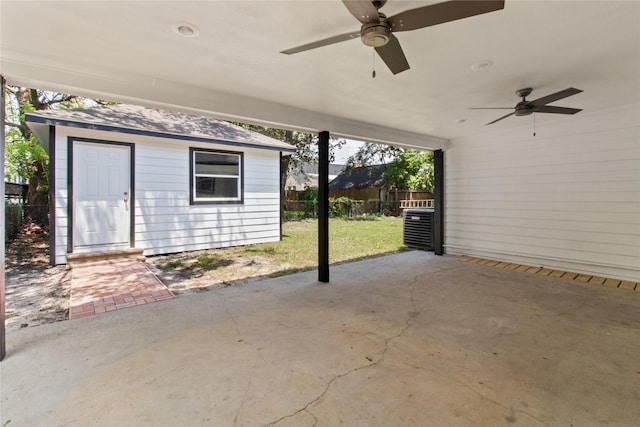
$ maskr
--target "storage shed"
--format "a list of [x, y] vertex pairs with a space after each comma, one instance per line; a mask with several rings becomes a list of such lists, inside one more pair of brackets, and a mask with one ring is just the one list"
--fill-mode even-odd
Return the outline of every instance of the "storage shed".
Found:
[[26, 121], [50, 156], [50, 194], [51, 264], [66, 263], [67, 254], [88, 253], [133, 248], [142, 249], [145, 255], [150, 255], [276, 241], [280, 239], [280, 155], [294, 153], [295, 147], [220, 120], [121, 104], [82, 109], [35, 112], [27, 115]]

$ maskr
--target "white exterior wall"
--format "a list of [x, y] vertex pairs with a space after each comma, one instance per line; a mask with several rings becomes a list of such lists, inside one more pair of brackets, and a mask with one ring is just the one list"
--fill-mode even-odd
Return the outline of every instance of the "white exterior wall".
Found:
[[506, 120], [520, 120], [525, 124], [515, 132], [496, 132], [471, 138], [453, 140], [445, 155], [445, 247], [448, 254], [468, 255], [559, 269], [593, 275], [636, 281], [640, 280], [640, 105], [635, 105], [596, 114], [584, 111], [574, 116], [557, 116], [541, 125], [542, 119], [538, 119], [537, 136], [533, 136], [533, 119], [529, 117], [512, 117]]
[[69, 224], [68, 217], [68, 206], [69, 202], [68, 197], [68, 162], [67, 137], [64, 132], [65, 129], [57, 127], [55, 137], [55, 153], [54, 157], [55, 165], [55, 176], [54, 199], [49, 202], [55, 204], [55, 225], [55, 248], [50, 248], [50, 250], [55, 250], [54, 264], [62, 264], [66, 263], [66, 259], [68, 238], [68, 228]]
[[[276, 241], [280, 238], [279, 172], [279, 152], [240, 147], [183, 141], [62, 127], [56, 127], [56, 226], [55, 263], [66, 263], [68, 230], [67, 149], [67, 140], [69, 136], [121, 142], [135, 143], [135, 247], [144, 249], [144, 255], [150, 255]], [[244, 204], [231, 204], [190, 205], [189, 180], [189, 147], [228, 151], [244, 152]]]

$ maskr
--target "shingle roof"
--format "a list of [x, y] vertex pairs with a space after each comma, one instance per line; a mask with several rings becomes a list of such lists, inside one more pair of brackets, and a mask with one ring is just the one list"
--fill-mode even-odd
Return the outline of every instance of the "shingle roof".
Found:
[[291, 152], [295, 152], [295, 147], [283, 142], [220, 120], [177, 112], [146, 108], [139, 106], [123, 104], [76, 109], [39, 111], [26, 114], [26, 121], [30, 124], [38, 124], [86, 128], [107, 131], [203, 142], [214, 142], [219, 144], [241, 146]]
[[353, 188], [382, 187], [386, 184], [383, 175], [387, 165], [371, 165], [373, 166], [368, 166], [346, 169], [328, 184], [330, 189], [344, 189]]

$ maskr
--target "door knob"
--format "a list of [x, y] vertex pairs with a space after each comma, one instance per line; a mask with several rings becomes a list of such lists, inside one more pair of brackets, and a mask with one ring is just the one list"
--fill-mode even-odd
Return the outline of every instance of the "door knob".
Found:
[[128, 201], [128, 192], [125, 191], [124, 194], [124, 202], [127, 203]]

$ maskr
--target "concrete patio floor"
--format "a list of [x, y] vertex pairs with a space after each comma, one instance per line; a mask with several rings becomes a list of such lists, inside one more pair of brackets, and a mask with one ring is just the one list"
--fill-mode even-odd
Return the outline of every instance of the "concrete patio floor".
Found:
[[437, 257], [430, 253], [414, 251], [332, 267], [330, 284], [318, 284], [316, 271], [256, 282], [69, 321], [8, 333], [8, 355], [1, 365], [1, 425], [22, 426], [271, 426], [500, 426], [553, 426], [638, 425], [640, 406], [640, 293], [465, 262], [455, 257]]

